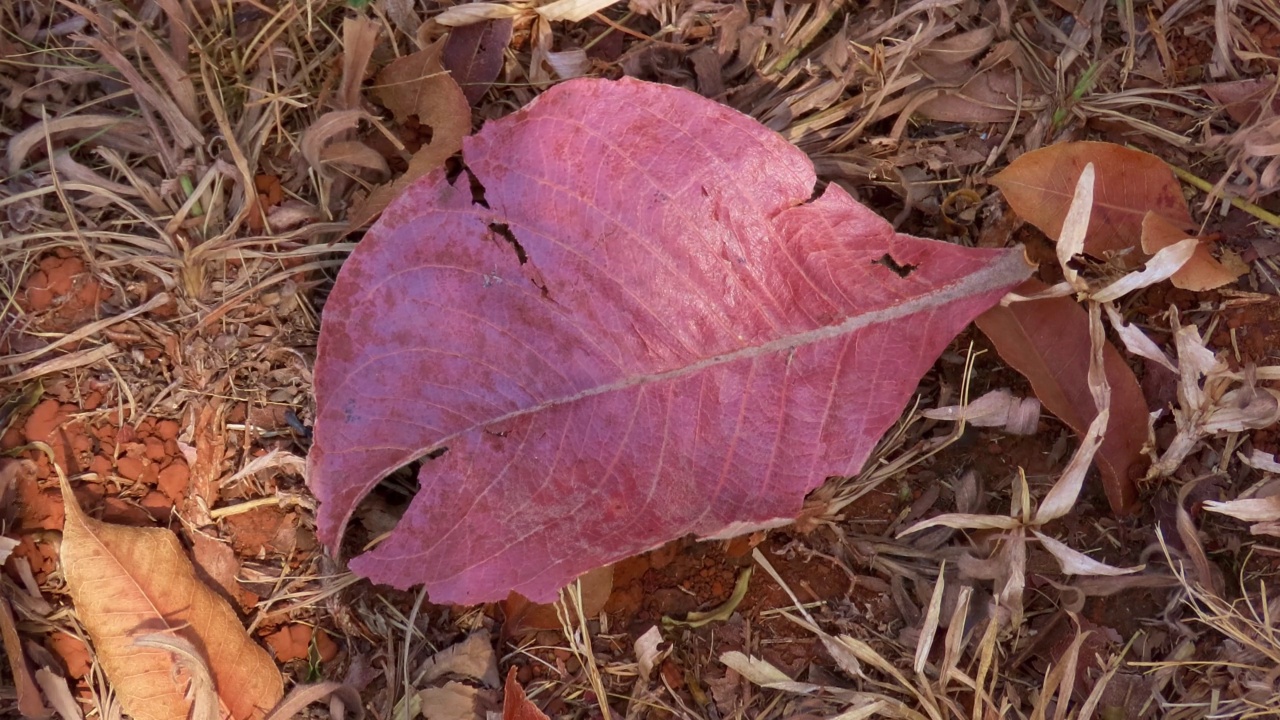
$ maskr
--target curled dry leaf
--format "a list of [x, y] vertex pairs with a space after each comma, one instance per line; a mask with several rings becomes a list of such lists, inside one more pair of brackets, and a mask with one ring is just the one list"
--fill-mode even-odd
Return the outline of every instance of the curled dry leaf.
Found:
[[[975, 323], [992, 342], [1002, 359], [1027, 378], [1044, 407], [1064, 422], [1079, 436], [1084, 436], [1097, 411], [1088, 383], [1090, 344], [1088, 314], [1073, 298], [1060, 297], [1021, 302], [992, 308], [978, 318]], [[1133, 482], [1147, 437], [1148, 412], [1145, 398], [1133, 372], [1110, 343], [1106, 343], [1103, 352], [1106, 376], [1111, 388], [1111, 406], [1109, 423], [1095, 461], [1101, 472], [1106, 493], [1113, 512], [1126, 512], [1137, 498]], [[1037, 280], [1028, 280], [1015, 291], [1030, 296], [1048, 287]]]
[[481, 681], [486, 687], [497, 689], [500, 679], [491, 638], [487, 630], [481, 630], [470, 635], [462, 641], [440, 651], [427, 660], [414, 678], [414, 686], [431, 683], [447, 675], [454, 675]]
[[856, 473], [886, 429], [896, 422], [920, 378], [960, 329], [1029, 273], [1021, 252], [979, 250], [906, 236], [833, 184], [812, 201], [816, 173], [806, 155], [752, 119], [683, 89], [628, 80], [570, 80], [466, 140], [464, 160], [485, 195], [477, 201], [469, 178], [433, 172], [393, 204], [347, 260], [326, 308], [315, 375], [318, 410], [308, 480], [320, 500], [320, 536], [334, 547], [361, 496], [401, 464], [441, 450], [420, 468], [421, 490], [388, 540], [350, 564], [359, 574], [400, 587], [425, 582], [434, 602], [471, 603], [505, 598], [511, 590], [544, 602], [580, 574], [682, 536], [729, 537], [793, 521], [807, 493], [829, 476]]
[[660, 646], [663, 642], [661, 631], [656, 624], [634, 641], [634, 652], [637, 659], [638, 670], [641, 679], [647, 681], [654, 668], [666, 653], [660, 650]]
[[98, 660], [126, 712], [139, 720], [166, 720], [188, 717], [192, 704], [177, 666], [172, 652], [154, 647], [140, 647], [135, 641], [145, 635], [161, 633], [186, 641], [209, 667], [223, 711], [235, 720], [260, 719], [282, 697], [282, 678], [268, 654], [250, 639], [234, 611], [222, 597], [199, 581], [176, 536], [166, 529], [116, 526], [89, 518], [78, 505], [64, 477], [62, 486], [66, 512], [60, 558], [77, 616], [94, 642]]
[[[504, 634], [512, 635], [528, 629], [560, 629], [562, 625], [556, 603], [534, 603], [513, 591], [502, 604], [504, 615]], [[586, 572], [575, 581], [581, 585], [581, 597], [584, 616], [596, 617], [604, 608], [610, 597], [613, 587], [614, 573], [613, 564]]]
[[1006, 432], [1019, 435], [1027, 435], [1034, 434], [1037, 428], [1040, 410], [1040, 402], [1034, 398], [1017, 398], [1009, 389], [996, 389], [962, 406], [951, 406], [928, 410], [921, 413], [925, 418], [958, 421], [962, 420], [977, 427], [1003, 427]]
[[444, 43], [437, 44], [394, 61], [378, 74], [374, 96], [402, 123], [415, 116], [421, 125], [432, 128], [431, 140], [413, 155], [404, 174], [390, 183], [377, 186], [351, 211], [348, 226], [355, 228], [364, 226], [378, 216], [387, 205], [417, 179], [443, 165], [446, 160], [461, 149], [463, 139], [471, 130], [471, 111], [466, 95], [440, 61]]

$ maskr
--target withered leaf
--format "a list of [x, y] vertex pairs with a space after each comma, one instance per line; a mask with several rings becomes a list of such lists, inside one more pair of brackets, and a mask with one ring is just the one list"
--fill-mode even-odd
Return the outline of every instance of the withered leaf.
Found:
[[[978, 317], [975, 323], [993, 343], [1002, 359], [1027, 378], [1043, 406], [1073, 429], [1078, 436], [1083, 436], [1097, 412], [1087, 381], [1091, 345], [1086, 311], [1071, 297], [1058, 297], [993, 307]], [[1147, 436], [1147, 409], [1145, 400], [1134, 374], [1111, 344], [1106, 343], [1103, 356], [1105, 369], [1112, 393], [1109, 423], [1095, 462], [1102, 474], [1104, 487], [1112, 510], [1118, 513], [1128, 511], [1136, 498], [1136, 491], [1132, 480], [1134, 467], [1141, 462], [1143, 446]], [[1026, 296], [1044, 290], [1046, 286], [1036, 280], [1028, 280], [1015, 291]]]
[[374, 95], [401, 123], [415, 116], [420, 124], [432, 128], [431, 140], [412, 156], [405, 172], [392, 182], [375, 187], [366, 198], [354, 208], [349, 218], [350, 228], [362, 227], [370, 222], [413, 181], [444, 164], [449, 157], [461, 150], [462, 140], [471, 130], [471, 111], [466, 95], [446, 70], [441, 61], [442, 43], [396, 60], [379, 73]]
[[267, 652], [251, 640], [232, 608], [217, 593], [199, 581], [176, 536], [166, 529], [130, 527], [105, 523], [86, 516], [63, 479], [63, 491], [66, 513], [60, 559], [78, 617], [93, 641], [98, 658], [126, 713], [139, 720], [170, 720], [188, 717], [191, 703], [176, 668], [174, 654], [158, 648], [137, 646], [134, 641], [149, 634], [166, 633], [187, 641], [205, 659], [224, 710], [234, 720], [261, 719], [283, 695], [282, 677]]

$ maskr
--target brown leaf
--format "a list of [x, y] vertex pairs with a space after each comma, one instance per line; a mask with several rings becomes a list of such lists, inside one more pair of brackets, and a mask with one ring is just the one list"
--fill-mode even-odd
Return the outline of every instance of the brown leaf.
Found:
[[1145, 259], [1140, 250], [1143, 220], [1152, 211], [1174, 226], [1189, 229], [1193, 222], [1179, 184], [1169, 167], [1156, 156], [1110, 143], [1094, 142], [1074, 142], [1054, 145], [1022, 155], [990, 181], [1001, 190], [1014, 212], [1055, 240], [1059, 237], [1079, 177], [1086, 164], [1093, 163], [1095, 168], [1094, 204], [1084, 247], [1086, 252], [1101, 259], [1126, 252], [1126, 267], [1136, 266]]
[[212, 675], [224, 710], [235, 720], [260, 719], [282, 697], [282, 678], [267, 653], [250, 639], [229, 604], [199, 580], [176, 536], [164, 529], [128, 527], [103, 523], [84, 515], [64, 478], [62, 487], [66, 513], [61, 550], [63, 572], [79, 618], [93, 641], [97, 656], [126, 713], [140, 720], [169, 720], [187, 717], [192, 703], [185, 695], [189, 679], [179, 682], [173, 654], [160, 648], [135, 646], [137, 638], [162, 632], [187, 641], [202, 655]]
[[[1189, 260], [1169, 279], [1175, 287], [1198, 292], [1217, 288], [1234, 281], [1240, 274], [1229, 269], [1211, 255], [1208, 243], [1202, 239]], [[1161, 249], [1193, 236], [1154, 212], [1148, 212], [1143, 221], [1141, 243], [1143, 251], [1148, 254], [1153, 254]]]
[[[992, 342], [1002, 359], [1028, 379], [1041, 403], [1079, 435], [1085, 433], [1097, 410], [1087, 382], [1090, 345], [1087, 313], [1073, 298], [1059, 297], [996, 306], [977, 318], [976, 323]], [[1110, 420], [1095, 462], [1102, 474], [1104, 488], [1113, 512], [1126, 513], [1137, 497], [1132, 477], [1140, 460], [1147, 435], [1147, 406], [1136, 378], [1119, 353], [1109, 342], [1104, 348], [1106, 375], [1112, 391]], [[1048, 288], [1038, 280], [1029, 280], [1014, 291], [1025, 296]]]
[[973, 76], [961, 88], [954, 90], [942, 90], [939, 95], [923, 102], [915, 108], [914, 114], [935, 120], [950, 122], [1003, 122], [1013, 117], [1015, 109], [1012, 98], [1016, 96], [1016, 80], [1011, 68], [1002, 68]]
[[528, 700], [523, 689], [516, 679], [517, 667], [511, 667], [507, 676], [504, 692], [503, 720], [549, 720], [548, 716], [541, 711], [535, 704]]
[[513, 22], [512, 18], [500, 18], [454, 28], [450, 31], [443, 48], [442, 64], [461, 88], [471, 106], [476, 105], [499, 75], [503, 67], [505, 50], [512, 36]]
[[402, 123], [415, 115], [420, 124], [432, 128], [432, 140], [413, 156], [405, 173], [393, 182], [375, 187], [365, 199], [356, 205], [349, 217], [349, 227], [356, 228], [369, 224], [408, 185], [418, 178], [439, 167], [462, 147], [462, 140], [471, 130], [470, 106], [462, 90], [441, 64], [441, 43], [418, 52], [398, 59], [379, 72], [374, 96]]

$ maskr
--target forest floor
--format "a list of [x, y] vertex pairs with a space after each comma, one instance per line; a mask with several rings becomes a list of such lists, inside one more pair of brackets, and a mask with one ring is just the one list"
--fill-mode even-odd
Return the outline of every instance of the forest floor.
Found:
[[[0, 717], [19, 715], [20, 676], [42, 667], [63, 678], [84, 715], [119, 713], [67, 592], [58, 551], [65, 512], [57, 469], [68, 475], [86, 512], [109, 522], [175, 531], [202, 577], [230, 601], [251, 635], [269, 648], [289, 686], [328, 679], [354, 688], [370, 718], [472, 718], [503, 707], [495, 675], [461, 669], [458, 646], [515, 677], [549, 717], [747, 718], [1256, 717], [1280, 707], [1276, 529], [1203, 511], [1204, 501], [1279, 495], [1276, 428], [1207, 434], [1172, 475], [1140, 486], [1140, 510], [1118, 518], [1092, 475], [1072, 512], [1044, 531], [1115, 566], [1147, 566], [1134, 576], [1065, 576], [1038, 545], [1027, 551], [1019, 613], [992, 620], [1003, 590], [955, 559], [1006, 540], [989, 530], [899, 534], [914, 522], [968, 505], [1006, 517], [1026, 486], [1037, 503], [1065, 469], [1079, 438], [1047, 412], [1031, 436], [925, 419], [920, 412], [1003, 388], [1025, 397], [1033, 391], [976, 329], [959, 336], [920, 385], [916, 401], [859, 476], [833, 479], [811, 496], [799, 524], [727, 541], [682, 540], [584, 577], [563, 605], [538, 607], [518, 598], [479, 607], [434, 606], [420, 591], [396, 592], [350, 575], [344, 561], [392, 527], [415, 490], [413, 479], [393, 475], [360, 504], [340, 559], [318, 543], [305, 463], [315, 411], [311, 375], [323, 305], [344, 258], [359, 241], [372, 187], [400, 174], [423, 147], [456, 164], [448, 133], [507, 115], [567, 76], [632, 77], [685, 87], [755, 117], [812, 157], [821, 183], [837, 183], [906, 233], [984, 247], [1025, 246], [1047, 283], [1062, 279], [1050, 240], [1015, 217], [989, 179], [1024, 153], [1066, 141], [1100, 140], [1145, 150], [1239, 203], [1185, 185], [1193, 217], [1246, 271], [1233, 284], [1199, 293], [1158, 284], [1129, 296], [1122, 311], [1172, 354], [1171, 305], [1235, 371], [1272, 365], [1280, 353], [1280, 229], [1266, 221], [1280, 211], [1280, 11], [1272, 0], [1061, 1], [637, 0], [594, 8], [583, 20], [547, 22], [530, 3], [482, 7], [491, 20], [452, 29], [435, 20], [449, 4], [400, 0], [126, 0], [115, 4], [20, 1], [0, 6], [0, 141], [7, 161], [0, 205], [0, 450], [19, 461], [0, 471], [1, 596], [15, 620], [0, 678]], [[393, 60], [444, 41], [451, 34], [466, 67], [446, 58], [470, 105], [463, 115], [400, 113], [375, 78]], [[1171, 405], [1177, 380], [1126, 354], [1152, 410]], [[1167, 412], [1155, 431], [1156, 452], [1173, 437]], [[725, 664], [733, 651], [762, 662]], [[1258, 388], [1280, 387], [1264, 372]]]

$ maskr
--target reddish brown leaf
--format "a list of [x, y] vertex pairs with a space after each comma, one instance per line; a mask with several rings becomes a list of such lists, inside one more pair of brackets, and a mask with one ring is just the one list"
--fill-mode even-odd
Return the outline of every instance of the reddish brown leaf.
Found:
[[485, 196], [475, 201], [470, 177], [432, 173], [392, 204], [346, 262], [326, 305], [316, 368], [317, 417], [308, 478], [320, 501], [321, 538], [334, 546], [359, 499], [387, 473], [416, 458], [443, 450], [420, 469], [421, 489], [390, 538], [350, 564], [365, 577], [402, 587], [425, 582], [434, 602], [470, 603], [503, 599], [511, 590], [542, 603], [580, 574], [687, 534], [721, 538], [786, 523], [799, 513], [805, 494], [829, 476], [856, 473], [884, 431], [896, 421], [920, 378], [959, 331], [1029, 273], [1020, 250], [979, 250], [902, 235], [834, 183], [814, 200], [815, 170], [806, 155], [750, 118], [685, 90], [627, 79], [567, 81], [465, 141], [464, 158]]
[[522, 687], [517, 680], [517, 667], [511, 667], [505, 680], [503, 710], [502, 714], [503, 720], [549, 720], [548, 716], [541, 711], [537, 706], [528, 699]]
[[1102, 259], [1121, 254], [1127, 267], [1136, 266], [1145, 259], [1140, 247], [1143, 220], [1149, 211], [1155, 213], [1174, 226], [1189, 230], [1193, 227], [1192, 218], [1178, 182], [1169, 167], [1156, 156], [1110, 143], [1094, 142], [1076, 142], [1058, 144], [1024, 154], [990, 181], [1000, 189], [1015, 212], [1054, 240], [1058, 238], [1079, 177], [1086, 164], [1093, 163], [1095, 168], [1094, 204], [1085, 245], [1085, 252]]
[[512, 36], [513, 22], [512, 18], [500, 18], [452, 28], [444, 46], [442, 58], [443, 67], [449, 71], [464, 93], [470, 105], [476, 105], [499, 75], [503, 67], [505, 50]]
[[84, 515], [64, 479], [63, 491], [66, 513], [61, 550], [62, 567], [78, 618], [92, 638], [98, 659], [126, 713], [139, 720], [169, 720], [187, 717], [191, 704], [172, 653], [153, 647], [140, 647], [133, 642], [145, 635], [161, 633], [185, 640], [201, 654], [213, 678], [221, 704], [233, 720], [261, 719], [282, 696], [282, 678], [268, 654], [251, 640], [228, 603], [199, 580], [177, 537], [166, 529], [129, 527], [104, 523]]
[[[1045, 407], [1079, 435], [1084, 434], [1097, 412], [1087, 381], [1090, 349], [1087, 311], [1072, 298], [1062, 297], [1015, 303], [1006, 307], [996, 306], [979, 316], [975, 323], [992, 342], [999, 354], [1009, 365], [1028, 378], [1037, 397]], [[1136, 377], [1115, 348], [1108, 343], [1103, 352], [1107, 378], [1111, 386], [1111, 413], [1105, 437], [1095, 460], [1103, 478], [1104, 487], [1113, 512], [1129, 513], [1136, 498], [1133, 479], [1142, 461], [1142, 449], [1147, 437], [1147, 407]], [[1037, 280], [1029, 280], [1015, 291], [1021, 294], [1033, 294], [1047, 288]]]
[[[1241, 274], [1228, 269], [1211, 254], [1208, 243], [1202, 240], [1191, 257], [1170, 279], [1173, 285], [1179, 288], [1195, 291], [1204, 291], [1220, 287], [1234, 281]], [[1160, 250], [1190, 237], [1195, 237], [1153, 212], [1149, 212], [1143, 221], [1141, 246], [1144, 252], [1150, 255]]]

